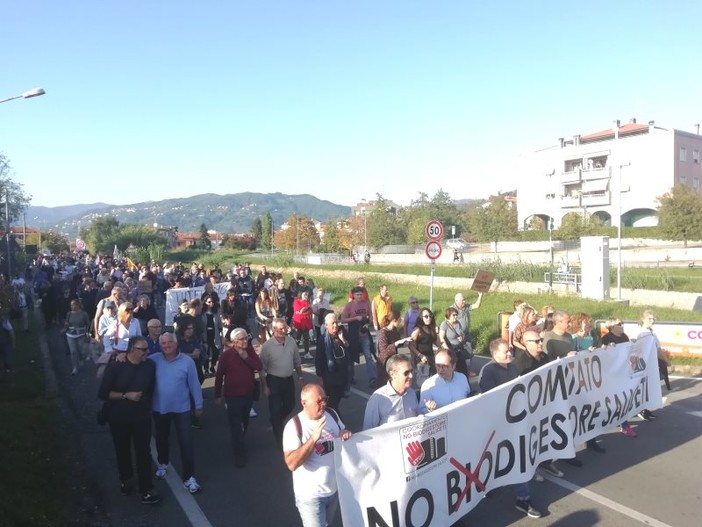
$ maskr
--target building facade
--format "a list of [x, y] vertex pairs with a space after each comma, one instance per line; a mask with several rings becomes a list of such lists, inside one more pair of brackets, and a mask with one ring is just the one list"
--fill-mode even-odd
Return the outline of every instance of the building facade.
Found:
[[692, 133], [659, 127], [652, 121], [647, 124], [639, 124], [633, 119], [623, 126], [617, 120], [612, 128], [586, 135], [576, 135], [570, 140], [559, 139], [556, 145], [533, 153], [525, 158], [522, 166], [525, 170], [517, 189], [518, 201], [518, 219], [520, 229], [528, 229], [535, 218], [540, 218], [546, 225], [553, 218], [553, 227], [558, 228], [566, 214], [596, 215], [604, 225], [618, 226], [620, 216], [623, 226], [656, 225], [657, 198], [679, 183], [685, 184], [701, 192], [702, 167], [700, 160], [702, 137], [698, 133]]

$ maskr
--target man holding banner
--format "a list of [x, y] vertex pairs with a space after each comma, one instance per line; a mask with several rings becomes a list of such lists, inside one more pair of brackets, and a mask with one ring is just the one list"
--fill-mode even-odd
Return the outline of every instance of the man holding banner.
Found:
[[409, 357], [401, 354], [396, 354], [387, 359], [386, 366], [389, 379], [387, 384], [379, 388], [370, 396], [366, 407], [362, 429], [367, 430], [389, 422], [394, 422], [419, 415], [419, 410], [416, 393], [411, 387], [412, 381], [412, 367]]
[[[513, 359], [508, 343], [503, 339], [495, 339], [490, 344], [490, 351], [493, 360], [483, 368], [480, 383], [481, 392], [485, 393], [494, 388], [502, 384], [517, 378], [519, 375], [516, 368], [512, 363]], [[529, 481], [515, 484], [517, 497], [515, 508], [533, 518], [540, 518], [543, 514], [531, 504], [530, 497], [530, 490]]]

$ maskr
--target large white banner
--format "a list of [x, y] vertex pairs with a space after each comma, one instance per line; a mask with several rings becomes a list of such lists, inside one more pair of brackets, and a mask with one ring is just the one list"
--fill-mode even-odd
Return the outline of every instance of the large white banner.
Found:
[[[164, 322], [165, 326], [173, 326], [173, 322], [174, 316], [178, 313], [180, 304], [185, 300], [189, 301], [195, 298], [200, 299], [204, 291], [204, 286], [188, 288], [173, 288], [166, 290], [166, 296]], [[233, 286], [228, 282], [214, 284], [214, 289], [221, 301], [226, 297], [227, 290]]]
[[476, 506], [486, 492], [492, 489], [529, 480], [540, 461], [572, 457], [577, 446], [613, 427], [642, 410], [660, 408], [662, 400], [654, 340], [643, 338], [634, 343], [627, 343], [592, 352], [586, 352], [550, 363], [531, 373], [486, 393], [421, 416], [356, 434], [348, 441], [335, 444], [335, 458], [343, 523], [350, 526], [397, 527], [450, 525]]

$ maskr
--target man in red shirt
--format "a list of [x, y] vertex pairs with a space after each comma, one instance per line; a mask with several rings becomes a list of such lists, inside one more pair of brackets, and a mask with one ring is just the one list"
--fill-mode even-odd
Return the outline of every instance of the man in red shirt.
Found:
[[241, 468], [246, 465], [246, 454], [244, 442], [244, 437], [248, 424], [255, 386], [255, 372], [262, 369], [262, 362], [249, 342], [246, 330], [242, 328], [230, 329], [225, 338], [226, 349], [222, 354], [217, 365], [215, 380], [215, 404], [222, 405], [222, 394], [225, 398], [235, 463], [236, 467]]

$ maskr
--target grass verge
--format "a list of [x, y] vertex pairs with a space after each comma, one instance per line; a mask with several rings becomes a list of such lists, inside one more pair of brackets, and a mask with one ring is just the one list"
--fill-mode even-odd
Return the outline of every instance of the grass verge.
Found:
[[42, 355], [36, 326], [32, 326], [30, 333], [17, 332], [17, 344], [14, 356], [14, 373], [0, 373], [0, 421], [3, 425], [0, 429], [0, 463], [3, 473], [0, 483], [0, 516], [4, 525], [23, 526], [54, 526], [71, 524], [75, 503], [68, 464], [65, 454], [66, 437], [59, 412], [54, 402], [46, 398]]

